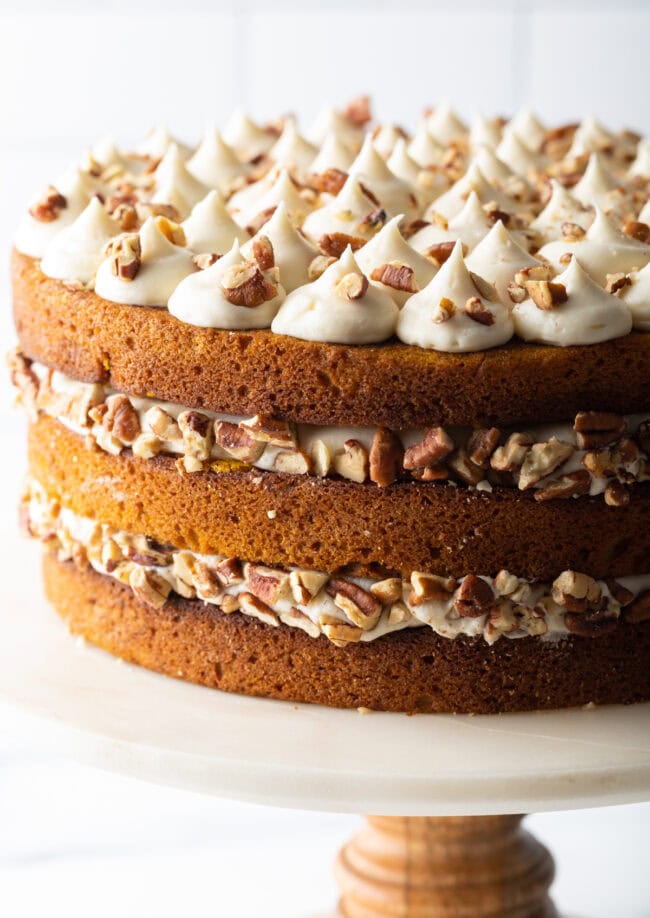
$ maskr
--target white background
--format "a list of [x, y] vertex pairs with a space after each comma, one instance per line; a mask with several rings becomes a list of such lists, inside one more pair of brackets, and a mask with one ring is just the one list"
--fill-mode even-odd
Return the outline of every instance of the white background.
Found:
[[[28, 197], [92, 141], [110, 132], [124, 142], [137, 140], [147, 128], [162, 121], [185, 138], [195, 139], [208, 121], [220, 121], [239, 103], [260, 119], [291, 110], [309, 119], [327, 102], [340, 103], [361, 92], [372, 92], [380, 118], [412, 124], [423, 107], [445, 96], [467, 116], [478, 111], [506, 114], [529, 101], [545, 119], [572, 119], [593, 110], [610, 126], [650, 129], [650, 5], [646, 2], [512, 2], [495, 3], [353, 0], [205, 3], [195, 0], [119, 3], [70, 0], [12, 3], [0, 2], [0, 185], [2, 192], [0, 251], [8, 254], [11, 232]], [[237, 918], [301, 918], [335, 901], [329, 866], [333, 852], [357, 824], [356, 818], [295, 813], [224, 802], [146, 785], [52, 759], [38, 743], [38, 731], [21, 718], [0, 711], [0, 914], [19, 918], [47, 915], [86, 918], [207, 914]], [[650, 918], [649, 805], [534, 817], [530, 824], [559, 857], [556, 899], [565, 910], [593, 918]], [[15, 475], [23, 422], [9, 412], [9, 395], [4, 377], [0, 386], [0, 432], [5, 474]], [[12, 339], [5, 254], [0, 261], [0, 281], [5, 307], [0, 313], [0, 334], [6, 346]], [[14, 519], [1, 519], [0, 526], [13, 529]]]

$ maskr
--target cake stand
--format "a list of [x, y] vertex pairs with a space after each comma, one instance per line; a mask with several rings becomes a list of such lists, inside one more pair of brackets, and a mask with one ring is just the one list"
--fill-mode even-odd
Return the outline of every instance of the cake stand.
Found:
[[357, 918], [381, 916], [529, 918], [556, 914], [548, 894], [554, 863], [546, 849], [520, 827], [521, 813], [633, 802], [650, 799], [650, 704], [494, 716], [404, 715], [338, 710], [235, 696], [173, 680], [124, 663], [71, 637], [44, 599], [40, 587], [38, 546], [14, 541], [5, 516], [2, 582], [0, 661], [0, 698], [39, 719], [43, 736], [59, 750], [89, 763], [151, 781], [269, 805], [327, 811], [374, 813], [360, 833], [339, 853], [335, 870], [341, 894], [340, 914]]

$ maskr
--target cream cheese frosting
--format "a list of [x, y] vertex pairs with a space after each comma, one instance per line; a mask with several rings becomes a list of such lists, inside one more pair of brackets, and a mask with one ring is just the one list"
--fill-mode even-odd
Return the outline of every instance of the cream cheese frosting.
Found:
[[[182, 280], [171, 295], [168, 306], [169, 312], [182, 321], [195, 326], [235, 330], [269, 327], [284, 298], [284, 291], [277, 279], [268, 272], [261, 272], [254, 263], [248, 262], [240, 252], [239, 243], [235, 240], [229, 252], [209, 267]], [[265, 287], [258, 298], [259, 302], [255, 305], [244, 305], [233, 301], [233, 289], [246, 269], [255, 274], [255, 279]]]
[[398, 308], [390, 295], [376, 286], [367, 282], [349, 246], [339, 260], [334, 262], [317, 280], [290, 293], [282, 305], [272, 324], [273, 332], [307, 340], [346, 344], [369, 344], [386, 340], [394, 333]]
[[540, 308], [530, 297], [515, 305], [513, 312], [516, 333], [525, 340], [558, 346], [581, 345], [593, 344], [623, 336], [632, 330], [632, 319], [630, 310], [625, 303], [602, 289], [585, 271], [574, 255], [565, 271], [554, 279], [553, 284], [562, 285], [565, 291], [566, 300], [550, 308]]
[[[245, 227], [251, 224], [259, 214], [271, 211], [281, 203], [283, 203], [291, 216], [298, 220], [310, 211], [309, 203], [301, 195], [289, 172], [286, 168], [282, 168], [277, 175], [272, 183], [262, 194], [244, 202], [244, 206], [236, 207], [234, 200], [230, 202], [233, 215], [239, 224]], [[242, 204], [240, 199], [236, 204]]]
[[479, 146], [485, 146], [495, 151], [501, 140], [502, 134], [502, 128], [496, 119], [489, 119], [480, 115], [476, 115], [472, 120], [469, 133], [469, 139], [470, 147], [473, 151], [477, 150]]
[[579, 260], [581, 265], [598, 284], [605, 286], [607, 275], [622, 272], [626, 273], [645, 266], [650, 260], [650, 246], [620, 231], [606, 214], [596, 206], [596, 216], [585, 235], [573, 240], [562, 238], [548, 243], [540, 249], [539, 256], [549, 261], [557, 270], [561, 269], [569, 255], [575, 255]]
[[529, 227], [548, 240], [562, 238], [562, 224], [567, 223], [574, 223], [586, 231], [594, 220], [594, 213], [592, 209], [587, 208], [571, 195], [569, 191], [555, 179], [551, 179], [551, 195], [545, 207], [531, 223]]
[[468, 268], [494, 285], [501, 300], [505, 303], [509, 302], [508, 285], [513, 279], [515, 274], [525, 268], [539, 266], [541, 263], [520, 246], [508, 232], [500, 219], [467, 257]]
[[586, 115], [576, 129], [568, 156], [576, 157], [584, 154], [612, 150], [616, 142], [616, 137], [592, 114]]
[[464, 261], [461, 242], [457, 242], [451, 254], [438, 272], [425, 288], [409, 298], [400, 313], [397, 326], [397, 335], [403, 342], [424, 348], [457, 353], [485, 350], [503, 344], [512, 337], [514, 328], [508, 308], [494, 298], [488, 300], [483, 294], [484, 284], [473, 279]]
[[191, 147], [181, 142], [170, 133], [167, 127], [162, 124], [153, 128], [149, 133], [142, 144], [137, 149], [138, 154], [149, 158], [155, 161], [162, 159], [172, 145], [176, 146], [183, 159], [187, 159], [191, 154]]
[[181, 152], [177, 144], [172, 143], [168, 148], [155, 173], [155, 187], [153, 201], [172, 205], [179, 211], [182, 216], [186, 216], [194, 205], [206, 195], [208, 190], [206, 186], [195, 178], [188, 170]]
[[623, 287], [620, 294], [621, 298], [631, 311], [634, 328], [640, 331], [650, 332], [650, 261], [644, 268], [629, 275], [629, 284]]
[[222, 135], [224, 139], [237, 153], [240, 158], [247, 162], [268, 151], [273, 144], [275, 139], [272, 133], [265, 130], [257, 124], [240, 108], [233, 112], [223, 128]]
[[429, 130], [426, 121], [422, 121], [408, 145], [408, 150], [409, 156], [417, 162], [421, 167], [425, 168], [440, 164], [445, 153], [445, 147], [434, 138]]
[[435, 139], [440, 143], [446, 144], [464, 137], [467, 133], [468, 129], [450, 105], [448, 102], [442, 102], [434, 108], [432, 112], [428, 115], [426, 123], [430, 132]]
[[364, 131], [350, 119], [330, 106], [321, 110], [307, 135], [314, 144], [323, 145], [328, 136], [333, 135], [348, 148], [353, 152], [360, 148], [364, 138]]
[[86, 284], [92, 280], [104, 256], [103, 249], [110, 239], [120, 233], [120, 227], [109, 215], [99, 198], [95, 196], [76, 220], [56, 235], [47, 247], [41, 263], [41, 269], [47, 276], [63, 280], [77, 281]]
[[496, 150], [496, 156], [518, 175], [525, 177], [540, 171], [543, 167], [544, 161], [540, 155], [532, 152], [515, 130], [507, 130], [504, 134], [503, 138]]
[[627, 193], [621, 182], [616, 179], [607, 168], [600, 154], [592, 153], [590, 157], [584, 174], [573, 190], [573, 196], [585, 206], [598, 205], [606, 211], [622, 207], [627, 198]]
[[[376, 201], [369, 197], [358, 177], [350, 174], [337, 196], [321, 207], [307, 215], [302, 227], [306, 235], [316, 242], [324, 235], [340, 232], [350, 236], [366, 239], [372, 238], [378, 227], [377, 221], [367, 219], [369, 215], [381, 211]], [[385, 221], [385, 214], [378, 224], [382, 226]]]
[[200, 201], [193, 208], [189, 216], [182, 224], [185, 234], [187, 247], [196, 253], [212, 253], [223, 254], [231, 249], [234, 239], [244, 244], [249, 238], [248, 233], [234, 221], [228, 212], [218, 191], [212, 190]]
[[409, 242], [418, 252], [425, 252], [433, 245], [443, 242], [461, 240], [467, 251], [471, 251], [486, 235], [491, 228], [491, 224], [475, 191], [471, 191], [461, 211], [452, 219], [447, 222], [435, 220], [417, 232]]
[[206, 131], [195, 153], [187, 162], [187, 168], [190, 173], [205, 186], [218, 189], [223, 193], [227, 191], [234, 180], [248, 172], [248, 167], [241, 161], [232, 147], [226, 143], [221, 134], [214, 126], [210, 126]]
[[[20, 223], [14, 241], [15, 247], [23, 254], [38, 258], [43, 256], [48, 245], [59, 232], [76, 220], [96, 192], [96, 185], [88, 173], [76, 168], [63, 175], [57, 183], [34, 200], [29, 212], [25, 214]], [[64, 199], [63, 207], [55, 209], [53, 217], [47, 219], [39, 218], [33, 215], [47, 194], [52, 192], [61, 194]]]
[[329, 169], [337, 169], [341, 171], [347, 172], [354, 159], [354, 154], [335, 133], [330, 133], [326, 137], [316, 157], [311, 164], [310, 168], [310, 172], [317, 174], [322, 173]]
[[650, 139], [642, 139], [639, 143], [636, 152], [636, 156], [629, 169], [629, 175], [633, 177], [638, 176], [644, 178], [650, 178]]
[[300, 175], [305, 174], [308, 170], [319, 152], [318, 147], [312, 144], [299, 133], [295, 120], [289, 119], [285, 122], [282, 132], [276, 142], [268, 151], [268, 155], [276, 164], [295, 171]]
[[146, 306], [166, 306], [173, 291], [184, 278], [197, 270], [192, 254], [188, 249], [172, 243], [162, 230], [164, 218], [148, 217], [138, 234], [140, 249], [137, 272], [133, 278], [124, 277], [116, 273], [114, 257], [109, 254], [99, 266], [96, 276], [95, 292], [105, 299], [118, 303]]
[[546, 134], [546, 129], [544, 125], [535, 113], [528, 107], [521, 107], [505, 127], [504, 134], [508, 133], [517, 136], [526, 146], [530, 151], [535, 152], [539, 151], [544, 141]]
[[294, 226], [290, 219], [285, 204], [281, 203], [276, 209], [273, 215], [252, 240], [248, 241], [242, 248], [242, 252], [247, 258], [252, 251], [254, 241], [264, 237], [269, 239], [273, 247], [275, 262], [280, 272], [280, 281], [287, 294], [310, 281], [309, 269], [314, 259], [320, 254], [318, 249]]
[[401, 289], [383, 283], [372, 276], [374, 271], [384, 266], [406, 266], [413, 271], [412, 286], [418, 291], [428, 284], [438, 269], [431, 261], [420, 254], [403, 238], [399, 227], [404, 215], [398, 215], [392, 219], [381, 229], [379, 233], [356, 253], [356, 260], [359, 266], [372, 282], [378, 284], [390, 294], [398, 305], [402, 305], [414, 291]]
[[367, 135], [361, 150], [349, 169], [349, 174], [359, 179], [377, 197], [381, 206], [387, 210], [390, 216], [400, 212], [409, 218], [413, 216], [417, 209], [417, 200], [410, 186], [395, 175], [391, 170], [375, 148], [371, 135]]
[[433, 201], [426, 213], [425, 217], [434, 212], [440, 214], [448, 219], [455, 217], [462, 209], [470, 193], [474, 191], [483, 205], [494, 201], [503, 210], [513, 214], [517, 209], [516, 202], [499, 190], [487, 180], [478, 164], [475, 160], [469, 167], [466, 173], [445, 193]]

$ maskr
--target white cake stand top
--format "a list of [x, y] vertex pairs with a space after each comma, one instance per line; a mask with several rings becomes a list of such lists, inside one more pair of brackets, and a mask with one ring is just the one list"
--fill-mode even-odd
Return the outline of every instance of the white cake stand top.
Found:
[[[650, 798], [650, 704], [495, 716], [367, 714], [234, 696], [167, 678], [124, 663], [73, 638], [42, 597], [38, 572], [39, 552], [35, 545], [14, 542], [2, 578], [4, 588], [0, 611], [0, 698], [39, 718], [43, 736], [59, 750], [99, 766], [149, 780], [218, 795], [285, 807], [389, 815], [471, 815], [542, 811], [639, 801]], [[11, 536], [5, 521], [4, 544]]]

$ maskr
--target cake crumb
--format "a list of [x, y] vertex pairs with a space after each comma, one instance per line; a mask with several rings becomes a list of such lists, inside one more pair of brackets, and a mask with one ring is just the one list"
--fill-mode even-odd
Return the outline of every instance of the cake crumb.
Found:
[[267, 511], [267, 517], [272, 520], [276, 519], [277, 514], [277, 510], [273, 509]]

